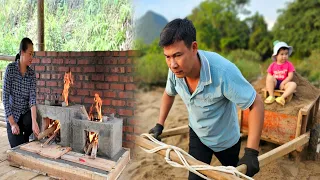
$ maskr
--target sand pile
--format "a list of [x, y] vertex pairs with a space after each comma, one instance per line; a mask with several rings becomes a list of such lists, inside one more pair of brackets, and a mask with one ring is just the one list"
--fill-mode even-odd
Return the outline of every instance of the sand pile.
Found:
[[[294, 73], [293, 81], [297, 83], [297, 87], [296, 92], [290, 102], [286, 102], [286, 104], [284, 107], [275, 102], [272, 104], [265, 104], [265, 110], [268, 110], [276, 112], [290, 115], [297, 116], [300, 109], [316, 100], [320, 93], [320, 90], [315, 87], [306, 79], [299, 74], [298, 73]], [[262, 89], [265, 88], [266, 76], [252, 83], [252, 84], [258, 93], [263, 97], [263, 94]]]

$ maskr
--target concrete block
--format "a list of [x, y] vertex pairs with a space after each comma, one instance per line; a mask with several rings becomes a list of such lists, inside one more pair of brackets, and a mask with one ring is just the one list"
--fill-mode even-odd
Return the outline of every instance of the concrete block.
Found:
[[98, 140], [98, 150], [97, 155], [104, 157], [113, 158], [122, 148], [122, 134], [123, 120], [118, 118], [114, 118], [104, 122], [99, 122], [84, 120], [77, 119], [73, 119], [73, 142], [71, 145], [72, 149], [77, 152], [84, 153], [85, 142], [86, 138], [86, 131], [99, 133]]
[[42, 119], [46, 117], [47, 117], [53, 120], [58, 120], [60, 123], [61, 128], [60, 129], [61, 142], [59, 143], [63, 146], [69, 146], [70, 148], [73, 133], [72, 132], [72, 118], [77, 118], [83, 116], [83, 108], [85, 111], [85, 107], [82, 105], [77, 105], [65, 107], [58, 106], [38, 105], [37, 106], [37, 120], [40, 128], [42, 125]]

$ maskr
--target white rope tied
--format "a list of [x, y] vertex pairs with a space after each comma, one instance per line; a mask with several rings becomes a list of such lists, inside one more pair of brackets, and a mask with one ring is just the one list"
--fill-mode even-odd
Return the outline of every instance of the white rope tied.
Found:
[[[254, 180], [254, 179], [238, 171], [235, 167], [231, 166], [215, 166], [215, 167], [208, 165], [190, 165], [187, 161], [184, 156], [188, 156], [189, 158], [196, 159], [182, 149], [178, 147], [172, 145], [168, 145], [154, 138], [152, 135], [144, 133], [145, 134], [141, 134], [142, 137], [146, 137], [153, 142], [161, 146], [159, 146], [149, 150], [141, 147], [145, 152], [150, 153], [154, 153], [158, 151], [166, 149], [166, 155], [164, 159], [165, 159], [167, 163], [174, 167], [183, 168], [187, 169], [188, 170], [204, 179], [210, 180], [211, 179], [207, 177], [199, 172], [197, 171], [202, 170], [211, 170], [218, 171], [234, 175], [234, 176], [241, 177], [245, 178], [249, 180]], [[182, 164], [175, 162], [170, 159], [170, 151], [174, 151], [177, 155], [182, 163]]]

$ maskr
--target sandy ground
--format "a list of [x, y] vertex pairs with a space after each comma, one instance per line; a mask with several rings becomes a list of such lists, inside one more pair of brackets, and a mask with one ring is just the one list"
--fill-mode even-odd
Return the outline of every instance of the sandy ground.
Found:
[[[188, 175], [188, 171], [184, 169], [172, 167], [166, 163], [162, 156], [155, 154], [147, 154], [138, 147], [133, 150], [132, 160], [121, 175], [119, 179], [124, 180], [130, 179], [134, 180], [151, 179], [157, 180], [178, 179], [187, 179]], [[254, 176], [254, 179], [261, 180], [281, 180], [285, 179], [292, 180], [320, 180], [320, 161], [295, 161], [287, 155], [261, 168], [260, 172]], [[136, 94], [137, 102], [137, 115], [136, 119], [139, 119], [141, 128], [146, 132], [155, 125], [157, 121], [162, 94], [164, 90], [163, 88], [158, 88], [148, 92], [139, 92]], [[188, 113], [182, 100], [177, 95], [175, 102], [166, 122], [165, 129], [182, 126], [188, 124]], [[188, 134], [166, 138], [163, 142], [180, 147], [187, 151], [188, 149]], [[260, 155], [278, 146], [267, 142], [261, 148]], [[243, 150], [246, 143], [245, 138], [242, 142], [240, 157], [243, 157]], [[214, 156], [211, 165], [221, 165]]]

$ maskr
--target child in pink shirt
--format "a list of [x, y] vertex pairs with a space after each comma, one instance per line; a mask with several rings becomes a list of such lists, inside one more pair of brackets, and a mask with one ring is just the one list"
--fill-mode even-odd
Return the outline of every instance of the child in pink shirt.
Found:
[[[275, 101], [281, 105], [285, 105], [285, 98], [292, 94], [296, 88], [297, 87], [296, 83], [292, 81], [293, 75], [295, 69], [292, 63], [288, 61], [288, 57], [291, 55], [293, 48], [289, 46], [284, 42], [275, 41], [274, 44], [272, 59], [274, 60], [274, 62], [270, 64], [270, 65], [267, 71], [268, 73], [266, 80], [266, 87], [269, 94], [265, 101], [266, 104], [270, 104], [274, 102]], [[277, 89], [284, 90], [284, 93], [279, 97], [275, 98], [274, 95], [274, 90]]]

